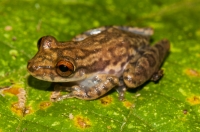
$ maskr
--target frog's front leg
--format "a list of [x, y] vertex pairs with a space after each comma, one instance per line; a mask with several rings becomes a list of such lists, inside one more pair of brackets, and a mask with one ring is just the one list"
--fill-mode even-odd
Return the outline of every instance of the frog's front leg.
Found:
[[145, 51], [137, 61], [130, 61], [125, 70], [123, 74], [123, 79], [126, 85], [130, 88], [135, 88], [141, 85], [148, 80], [158, 81], [162, 76], [163, 75], [163, 71], [161, 70], [159, 70], [161, 65], [169, 50], [170, 46], [169, 41], [165, 40], [162, 40], [156, 44], [155, 45], [148, 48]]
[[71, 93], [64, 95], [59, 96], [53, 100], [58, 101], [68, 98], [73, 98], [73, 97], [85, 100], [93, 100], [98, 98], [102, 96], [112, 89], [114, 87], [119, 85], [119, 80], [118, 78], [114, 76], [111, 76], [104, 74], [100, 75], [97, 75], [88, 79], [85, 80], [79, 83], [79, 85], [76, 85], [71, 87], [66, 88], [68, 92], [69, 90], [70, 92]]

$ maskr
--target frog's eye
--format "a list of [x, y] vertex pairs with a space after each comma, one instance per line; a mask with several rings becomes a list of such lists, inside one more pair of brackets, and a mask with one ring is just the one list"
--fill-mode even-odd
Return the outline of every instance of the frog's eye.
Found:
[[74, 66], [70, 61], [64, 60], [62, 60], [58, 62], [56, 66], [56, 70], [59, 75], [63, 77], [66, 77], [70, 75], [74, 72]]

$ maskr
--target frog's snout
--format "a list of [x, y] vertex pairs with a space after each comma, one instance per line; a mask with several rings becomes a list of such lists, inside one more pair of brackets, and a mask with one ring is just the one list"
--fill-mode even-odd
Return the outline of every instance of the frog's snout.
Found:
[[34, 69], [31, 64], [31, 63], [30, 59], [27, 64], [27, 68], [29, 72], [33, 72], [34, 70]]
[[27, 67], [29, 67], [31, 62], [30, 59], [27, 64]]
[[29, 60], [27, 64], [27, 70], [31, 73], [33, 73], [38, 70], [39, 66], [35, 65], [34, 66], [34, 62], [30, 60]]

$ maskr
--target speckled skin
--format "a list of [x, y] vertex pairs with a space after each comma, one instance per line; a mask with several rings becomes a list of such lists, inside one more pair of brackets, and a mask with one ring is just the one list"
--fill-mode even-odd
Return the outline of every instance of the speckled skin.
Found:
[[[163, 74], [160, 67], [169, 50], [170, 46], [169, 42], [166, 40], [161, 40], [153, 46], [149, 46], [149, 39], [153, 32], [154, 31], [150, 28], [122, 27], [116, 26], [110, 27], [102, 27], [90, 30], [73, 38], [72, 41], [64, 42], [58, 42], [53, 36], [43, 36], [38, 42], [38, 52], [28, 63], [27, 68], [31, 75], [39, 79], [52, 82], [57, 82], [56, 89], [64, 89], [71, 92], [69, 94], [53, 97], [53, 100], [61, 100], [74, 97], [86, 100], [92, 100], [98, 98], [106, 93], [110, 90], [115, 87], [119, 93], [120, 100], [124, 100], [124, 93], [127, 88], [135, 88], [141, 85], [148, 80], [157, 81]], [[75, 86], [67, 86], [67, 82], [73, 82]]]

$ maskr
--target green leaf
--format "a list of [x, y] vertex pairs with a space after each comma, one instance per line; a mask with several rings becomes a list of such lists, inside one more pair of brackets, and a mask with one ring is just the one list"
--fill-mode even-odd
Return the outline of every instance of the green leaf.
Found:
[[[114, 0], [103, 1], [93, 0], [89, 1], [77, 0], [66, 0], [48, 1], [42, 0], [38, 1], [34, 0], [25, 1], [11, 0], [0, 0], [0, 78], [1, 95], [0, 98], [1, 105], [0, 110], [0, 131], [4, 132], [11, 131], [47, 131], [51, 132], [60, 131], [117, 131], [125, 132], [140, 131], [187, 131], [195, 132], [200, 131], [200, 60], [200, 19], [199, 15], [200, 11], [200, 0], [174, 0], [162, 1], [156, 0], [152, 1], [146, 0], [141, 1], [133, 0]], [[165, 76], [157, 83], [149, 82], [137, 89], [131, 89], [126, 92], [126, 101], [119, 101], [117, 92], [114, 90], [108, 93], [106, 96], [96, 100], [90, 101], [75, 99], [69, 99], [59, 102], [51, 102], [50, 97], [52, 93], [51, 83], [38, 80], [29, 75], [26, 69], [27, 62], [36, 54], [37, 50], [36, 43], [41, 36], [47, 35], [51, 35], [62, 41], [70, 40], [74, 36], [86, 30], [105, 25], [119, 25], [145, 27], [154, 27], [155, 33], [152, 37], [153, 43], [166, 37], [171, 43], [171, 47], [170, 52], [163, 65]]]

